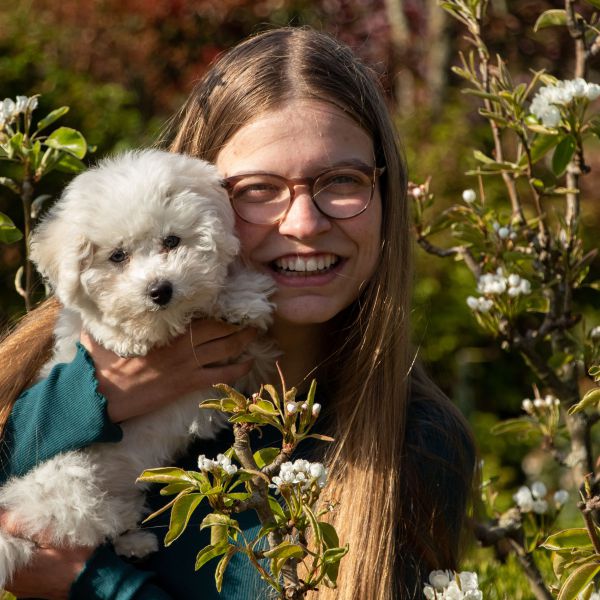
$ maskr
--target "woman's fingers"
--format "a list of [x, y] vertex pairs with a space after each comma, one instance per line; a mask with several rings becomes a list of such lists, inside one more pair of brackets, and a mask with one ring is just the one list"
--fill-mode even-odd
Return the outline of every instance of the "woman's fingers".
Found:
[[70, 588], [92, 553], [93, 548], [68, 548], [64, 549], [50, 548], [37, 548], [34, 552], [30, 561], [27, 566], [18, 570], [6, 586], [6, 590], [19, 598], [38, 598], [50, 600], [66, 600], [69, 596]]
[[240, 362], [240, 357], [258, 332], [251, 328], [241, 329], [237, 326], [217, 321], [203, 320], [192, 323], [188, 331], [172, 341], [169, 345], [152, 349], [147, 355], [138, 357], [121, 357], [103, 348], [84, 331], [81, 337], [82, 343], [88, 350], [94, 362], [98, 384], [98, 391], [107, 398], [109, 418], [116, 423], [157, 409], [190, 392], [208, 388], [217, 383], [232, 384], [250, 370], [252, 364], [247, 361]]
[[[18, 598], [41, 598], [51, 600], [63, 600], [68, 598], [70, 588], [73, 582], [93, 552], [93, 548], [81, 547], [64, 549], [51, 547], [48, 541], [50, 537], [42, 533], [33, 540], [36, 546], [31, 559], [27, 565], [15, 572], [5, 588]], [[0, 528], [5, 532], [14, 537], [23, 537], [23, 532], [18, 521], [10, 511], [0, 511]]]

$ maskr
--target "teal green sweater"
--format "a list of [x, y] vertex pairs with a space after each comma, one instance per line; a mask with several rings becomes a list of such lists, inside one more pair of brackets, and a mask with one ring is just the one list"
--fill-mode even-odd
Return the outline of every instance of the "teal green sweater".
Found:
[[[215, 559], [196, 572], [194, 566], [196, 553], [209, 542], [209, 533], [197, 527], [209, 510], [202, 505], [194, 514], [185, 533], [167, 549], [160, 543], [160, 550], [141, 562], [129, 562], [117, 556], [110, 545], [101, 546], [96, 550], [72, 586], [69, 600], [212, 600], [255, 600], [268, 597], [268, 592], [255, 571], [241, 554], [235, 554], [226, 571], [221, 594], [217, 593], [214, 580]], [[22, 475], [39, 463], [63, 451], [85, 447], [93, 443], [117, 443], [122, 437], [121, 429], [108, 419], [105, 397], [98, 393], [93, 363], [83, 347], [79, 346], [75, 359], [70, 363], [56, 366], [48, 377], [22, 394], [13, 408], [0, 449], [0, 484], [12, 475]], [[436, 508], [446, 519], [444, 525], [458, 536], [467, 496], [467, 486], [456, 479], [456, 471], [469, 471], [474, 459], [474, 451], [465, 431], [448, 431], [444, 413], [432, 411], [426, 402], [411, 402], [407, 424], [407, 446], [422, 470], [425, 490], [441, 500]], [[421, 598], [422, 580], [429, 570], [416, 553], [403, 552], [399, 569], [403, 574], [402, 597]], [[224, 430], [216, 440], [195, 442], [179, 463], [184, 469], [195, 469], [198, 455], [214, 456], [230, 447], [233, 438], [230, 430]], [[239, 515], [239, 521], [246, 537], [253, 537], [260, 525], [252, 513]], [[168, 513], [146, 524], [162, 540], [168, 528]], [[165, 504], [165, 497], [158, 496], [159, 486], [148, 492], [148, 504], [154, 510]], [[465, 442], [456, 452], [456, 435]]]

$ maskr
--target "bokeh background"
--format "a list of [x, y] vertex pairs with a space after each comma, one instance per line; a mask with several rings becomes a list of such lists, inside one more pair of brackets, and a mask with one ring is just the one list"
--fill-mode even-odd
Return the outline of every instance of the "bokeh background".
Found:
[[[120, 149], [152, 145], [168, 117], [177, 110], [192, 86], [218, 54], [253, 32], [280, 25], [309, 25], [332, 33], [347, 43], [380, 74], [404, 142], [412, 180], [419, 183], [433, 175], [431, 186], [442, 208], [459, 200], [463, 189], [476, 186], [476, 181], [462, 174], [474, 166], [473, 147], [490, 152], [491, 142], [486, 124], [478, 117], [474, 100], [460, 92], [462, 82], [449, 70], [466, 44], [459, 26], [446, 15], [434, 0], [36, 0], [3, 0], [0, 6], [0, 98], [41, 93], [39, 116], [63, 104], [72, 108], [60, 123], [80, 130], [96, 149], [89, 161]], [[541, 465], [524, 445], [489, 435], [490, 426], [500, 418], [519, 415], [521, 399], [532, 394], [530, 376], [519, 358], [507, 355], [478, 330], [464, 301], [476, 285], [462, 264], [425, 255], [417, 249], [417, 272], [414, 301], [415, 342], [434, 377], [470, 419], [477, 436], [488, 472], [497, 474], [508, 495], [524, 479], [523, 464], [532, 476]], [[486, 35], [490, 48], [505, 58], [516, 82], [529, 80], [531, 69], [544, 69], [561, 78], [572, 78], [572, 46], [566, 32], [556, 27], [533, 33], [532, 27], [541, 11], [564, 6], [560, 1], [528, 0], [492, 0]], [[13, 278], [21, 259], [21, 245], [0, 246], [0, 325], [8, 324], [24, 312], [22, 300], [14, 291]], [[583, 224], [588, 247], [596, 246], [600, 235], [600, 202], [598, 198], [600, 163], [598, 148], [587, 157], [593, 171], [584, 180]], [[0, 210], [21, 223], [19, 200], [9, 192], [0, 189]], [[600, 322], [597, 299], [583, 291], [577, 299], [591, 324]], [[45, 185], [47, 193], [58, 194], [67, 179], [54, 173]], [[503, 202], [501, 186], [487, 193], [492, 201]], [[589, 79], [600, 83], [599, 60], [592, 67]], [[598, 260], [592, 267], [597, 280], [600, 270]]]

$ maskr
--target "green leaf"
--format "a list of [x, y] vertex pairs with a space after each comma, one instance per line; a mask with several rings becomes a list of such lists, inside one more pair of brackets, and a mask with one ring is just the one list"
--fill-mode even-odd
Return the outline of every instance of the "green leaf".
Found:
[[0, 243], [10, 244], [19, 241], [23, 236], [22, 232], [16, 227], [10, 218], [6, 215], [0, 212]]
[[493, 435], [500, 435], [509, 433], [512, 434], [523, 434], [537, 431], [536, 425], [524, 417], [525, 418], [508, 419], [494, 425], [490, 430]]
[[8, 188], [12, 191], [18, 195], [20, 195], [20, 191], [19, 187], [15, 181], [7, 177], [0, 177], [0, 185], [2, 185]]
[[569, 410], [569, 414], [573, 414], [581, 412], [588, 408], [595, 407], [597, 408], [600, 403], [600, 388], [596, 388], [587, 392], [584, 396], [580, 402], [572, 406]]
[[50, 134], [50, 136], [45, 140], [44, 144], [49, 147], [66, 152], [80, 159], [84, 157], [87, 151], [87, 144], [85, 139], [79, 131], [66, 127], [61, 127]]
[[269, 384], [263, 386], [265, 391], [270, 395], [273, 401], [276, 406], [280, 406], [280, 400], [279, 395], [277, 391], [274, 386], [273, 386]]
[[339, 563], [342, 557], [347, 554], [348, 550], [348, 546], [344, 547], [340, 547], [327, 549], [323, 554], [322, 558], [324, 563], [327, 564]]
[[66, 153], [61, 155], [58, 161], [53, 167], [60, 172], [72, 174], [78, 174], [86, 169], [86, 165], [77, 157]]
[[588, 532], [586, 528], [572, 528], [570, 529], [566, 529], [549, 536], [541, 545], [545, 549], [556, 551], [573, 548], [580, 550], [581, 549], [592, 548], [592, 544]]
[[217, 384], [213, 386], [213, 387], [220, 391], [233, 400], [234, 400], [238, 408], [243, 409], [246, 407], [246, 397], [242, 394], [230, 386], [226, 384]]
[[330, 524], [319, 520], [318, 524], [321, 534], [324, 543], [327, 548], [335, 548], [339, 546], [339, 540], [338, 535], [334, 527]]
[[37, 127], [37, 131], [40, 131], [46, 127], [53, 123], [65, 114], [70, 110], [68, 106], [63, 106], [52, 111], [45, 117], [38, 122]]
[[493, 164], [497, 161], [489, 157], [482, 152], [478, 150], [474, 150], [473, 153], [474, 158], [480, 162], [484, 163], [485, 164]]
[[163, 483], [190, 482], [187, 473], [182, 468], [168, 467], [161, 467], [146, 470], [138, 477], [137, 481], [140, 482]]
[[249, 412], [261, 414], [269, 416], [277, 416], [280, 414], [271, 401], [265, 400], [260, 400], [254, 404], [250, 404], [248, 408]]
[[199, 570], [203, 565], [212, 559], [223, 554], [228, 551], [229, 545], [228, 543], [224, 543], [216, 546], [210, 545], [207, 546], [201, 550], [196, 557], [195, 570]]
[[[530, 148], [531, 160], [534, 165], [537, 162], [542, 158], [553, 148], [557, 145], [560, 139], [559, 135], [537, 134], [533, 140]], [[525, 159], [526, 163], [526, 156], [525, 154], [520, 163]]]
[[273, 548], [264, 552], [264, 556], [270, 559], [302, 558], [304, 554], [304, 550], [301, 546], [294, 544], [289, 541], [285, 541]]
[[167, 485], [160, 490], [160, 495], [165, 496], [171, 495], [178, 494], [183, 491], [187, 490], [192, 491], [196, 488], [188, 482], [175, 482]]
[[204, 529], [208, 527], [223, 526], [232, 527], [235, 529], [239, 530], [239, 525], [237, 521], [231, 518], [227, 515], [219, 513], [209, 513], [203, 520], [200, 526], [200, 529]]
[[23, 141], [24, 137], [22, 132], [18, 132], [10, 138], [9, 143], [9, 149], [8, 153], [10, 158], [14, 157], [15, 155], [19, 156], [23, 156]]
[[557, 146], [554, 152], [552, 160], [552, 170], [557, 177], [562, 175], [565, 171], [569, 163], [572, 159], [576, 149], [576, 142], [572, 135], [566, 135]]
[[587, 3], [591, 5], [595, 8], [600, 9], [600, 0], [586, 0]]
[[275, 458], [279, 455], [280, 449], [273, 447], [269, 447], [258, 450], [254, 453], [253, 457], [257, 465], [260, 469], [272, 463]]
[[546, 11], [539, 16], [533, 28], [534, 32], [536, 32], [541, 29], [553, 26], [564, 26], [567, 22], [567, 14], [565, 9], [553, 9]]
[[279, 503], [273, 496], [268, 496], [268, 500], [271, 511], [275, 517], [277, 517], [284, 521], [288, 519], [282, 507]]
[[223, 558], [219, 562], [216, 568], [215, 573], [215, 580], [217, 591], [220, 593], [222, 589], [223, 580], [226, 569], [230, 560], [237, 550], [235, 546], [231, 545]]
[[205, 496], [198, 493], [191, 493], [182, 496], [176, 500], [172, 508], [171, 513], [169, 528], [164, 540], [165, 546], [168, 546], [174, 541], [183, 533], [188, 524], [190, 518], [194, 511]]
[[600, 565], [597, 555], [588, 562], [584, 564], [571, 573], [561, 588], [558, 595], [557, 600], [574, 600], [577, 596], [600, 571]]

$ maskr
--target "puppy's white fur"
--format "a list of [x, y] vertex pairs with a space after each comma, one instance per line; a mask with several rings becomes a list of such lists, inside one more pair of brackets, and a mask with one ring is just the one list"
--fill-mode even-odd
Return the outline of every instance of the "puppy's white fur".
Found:
[[[274, 291], [272, 279], [244, 268], [237, 257], [239, 243], [234, 233], [234, 215], [215, 168], [202, 160], [155, 150], [128, 153], [102, 162], [99, 166], [76, 177], [32, 236], [32, 258], [64, 306], [57, 325], [54, 356], [40, 374], [44, 377], [56, 363], [73, 360], [82, 326], [105, 347], [123, 356], [143, 355], [154, 346], [164, 344], [185, 330], [194, 314], [213, 317], [266, 329], [270, 322], [272, 306], [267, 297]], [[0, 589], [17, 568], [27, 563], [35, 546], [29, 539], [40, 533], [51, 534], [52, 545], [97, 545], [109, 538], [121, 554], [141, 556], [157, 549], [157, 539], [151, 532], [139, 530], [138, 524], [145, 511], [143, 491], [133, 482], [144, 469], [170, 463], [188, 444], [193, 435], [209, 438], [226, 423], [224, 417], [197, 409], [200, 401], [216, 394], [206, 390], [185, 397], [157, 411], [122, 423], [123, 440], [116, 444], [96, 444], [84, 450], [60, 453], [20, 478], [11, 478], [0, 490], [0, 507], [12, 512], [22, 527], [23, 538], [13, 538], [0, 531]], [[255, 359], [251, 382], [238, 382], [243, 387], [263, 381], [276, 356], [270, 346], [264, 342], [253, 344], [250, 353]], [[157, 283], [169, 282], [173, 295], [167, 303], [153, 301], [149, 290]], [[171, 235], [181, 239], [175, 248], [167, 249], [164, 242]], [[117, 263], [109, 259], [117, 249], [126, 253], [126, 259]]]

